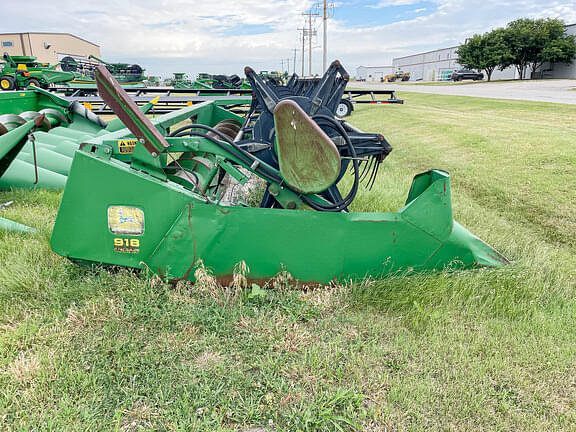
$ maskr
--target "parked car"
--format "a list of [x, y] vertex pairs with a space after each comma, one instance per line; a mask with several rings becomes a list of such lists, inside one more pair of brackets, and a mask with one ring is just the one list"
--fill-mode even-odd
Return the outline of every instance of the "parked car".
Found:
[[482, 80], [484, 77], [483, 73], [470, 70], [461, 69], [452, 73], [452, 80], [455, 81], [460, 81], [466, 79], [478, 80]]

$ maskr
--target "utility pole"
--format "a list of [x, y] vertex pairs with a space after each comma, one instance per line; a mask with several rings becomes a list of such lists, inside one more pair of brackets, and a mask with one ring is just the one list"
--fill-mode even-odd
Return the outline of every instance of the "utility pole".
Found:
[[310, 11], [309, 20], [309, 31], [308, 35], [309, 39], [309, 76], [312, 76], [312, 16]]
[[[284, 75], [285, 71], [288, 75], [289, 74], [290, 68], [290, 58], [286, 59], [281, 59], [281, 74]], [[287, 64], [286, 69], [284, 68], [284, 64]]]
[[323, 5], [323, 68], [322, 72], [325, 72], [327, 68], [327, 0], [324, 0]]
[[307, 12], [302, 14], [307, 17], [308, 21], [308, 28], [309, 50], [309, 75], [312, 76], [312, 36], [316, 34], [316, 32], [313, 33], [312, 28], [312, 17], [314, 17], [321, 16], [317, 13], [312, 12], [312, 8]]
[[294, 55], [293, 62], [293, 73], [295, 73], [296, 63], [296, 55], [298, 50], [299, 49], [295, 48], [293, 50]]
[[302, 59], [301, 63], [302, 69], [301, 75], [303, 78], [304, 74], [305, 52], [305, 35], [306, 29], [304, 28], [297, 29], [302, 32]]

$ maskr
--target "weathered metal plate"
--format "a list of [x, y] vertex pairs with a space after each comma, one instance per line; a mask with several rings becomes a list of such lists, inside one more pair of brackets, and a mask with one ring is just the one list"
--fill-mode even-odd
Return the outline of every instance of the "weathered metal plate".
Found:
[[158, 153], [169, 146], [160, 132], [153, 126], [151, 122], [113, 77], [104, 65], [99, 65], [96, 70], [95, 77], [100, 95], [104, 101], [108, 104], [121, 120], [126, 127], [140, 140], [142, 140], [145, 148], [151, 153]]
[[277, 104], [274, 110], [274, 117], [276, 133], [276, 150], [278, 157], [280, 174], [283, 178], [293, 189], [306, 194], [322, 192], [334, 184], [338, 177], [341, 167], [340, 155], [336, 146], [321, 128], [292, 100], [283, 100]]

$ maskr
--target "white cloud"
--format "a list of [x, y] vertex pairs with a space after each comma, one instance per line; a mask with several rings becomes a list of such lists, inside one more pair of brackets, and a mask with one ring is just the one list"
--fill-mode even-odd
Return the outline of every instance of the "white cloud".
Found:
[[[210, 2], [197, 0], [85, 0], [81, 2], [70, 0], [51, 1], [27, 0], [25, 10], [18, 2], [3, 1], [3, 32], [40, 31], [69, 32], [99, 44], [105, 60], [136, 59], [152, 73], [175, 71], [181, 70], [193, 74], [203, 71], [217, 73], [241, 73], [243, 65], [252, 65], [256, 69], [280, 69], [280, 60], [290, 58], [293, 64], [293, 48], [297, 49], [297, 61], [299, 67], [301, 55], [297, 29], [303, 26], [302, 12], [313, 5], [313, 0], [279, 0], [272, 2], [257, 0], [222, 0]], [[342, 2], [329, 22], [329, 59], [339, 58], [352, 74], [358, 65], [377, 65], [390, 64], [393, 57], [458, 44], [474, 33], [483, 33], [519, 17], [558, 17], [569, 23], [576, 23], [576, 11], [572, 0], [554, 0], [543, 6], [539, 0], [485, 0], [481, 3], [470, 0], [436, 0], [437, 10], [429, 15], [369, 28], [351, 27], [344, 22], [348, 8], [363, 6], [365, 2]], [[234, 35], [232, 30], [246, 26], [270, 26], [272, 33]], [[314, 51], [314, 71], [319, 72], [322, 52], [316, 47]], [[415, 0], [388, 0], [378, 3], [384, 5], [420, 3]], [[318, 36], [313, 45], [318, 47], [322, 42], [321, 26], [317, 22]], [[381, 13], [375, 8], [374, 15]]]
[[377, 9], [384, 8], [392, 6], [400, 6], [417, 4], [422, 2], [422, 0], [385, 0], [373, 5], [368, 5], [365, 7]]

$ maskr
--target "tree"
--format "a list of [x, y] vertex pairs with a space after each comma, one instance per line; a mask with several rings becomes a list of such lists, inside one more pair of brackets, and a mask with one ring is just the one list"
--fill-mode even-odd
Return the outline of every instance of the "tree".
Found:
[[565, 63], [570, 64], [576, 55], [576, 39], [574, 35], [566, 36], [563, 35], [563, 37], [549, 41], [538, 56], [536, 61], [532, 63], [531, 67], [533, 76], [536, 70], [546, 62], [555, 63]]
[[504, 29], [497, 29], [482, 35], [475, 34], [472, 38], [468, 39], [466, 43], [458, 48], [457, 52], [459, 64], [469, 69], [483, 70], [486, 74], [488, 81], [490, 81], [493, 71], [503, 62], [503, 58], [506, 54], [506, 46], [504, 42]]
[[522, 80], [529, 66], [533, 77], [538, 68], [548, 61], [570, 63], [576, 53], [576, 43], [573, 36], [566, 36], [563, 21], [556, 19], [536, 19], [522, 18], [509, 23], [504, 30], [503, 38], [507, 51], [500, 66], [501, 70], [514, 64]]

